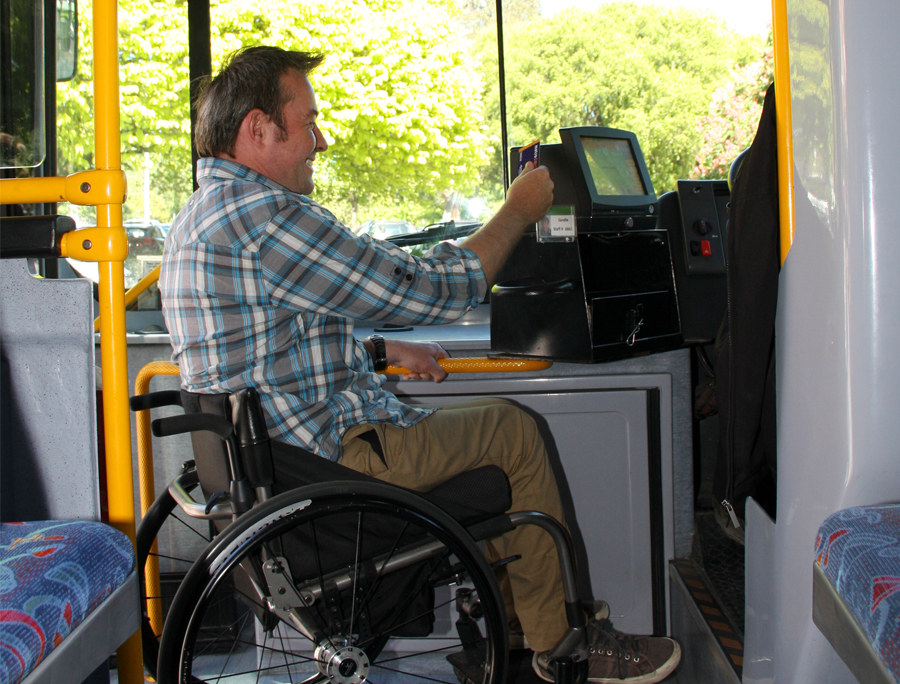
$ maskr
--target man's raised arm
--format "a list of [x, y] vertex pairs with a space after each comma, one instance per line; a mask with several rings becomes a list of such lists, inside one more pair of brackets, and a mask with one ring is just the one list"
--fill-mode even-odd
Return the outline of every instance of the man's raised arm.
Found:
[[462, 244], [476, 253], [480, 260], [484, 271], [488, 286], [491, 287], [497, 275], [516, 245], [523, 231], [546, 215], [552, 205], [553, 197], [553, 183], [545, 166], [535, 168], [530, 161], [511, 185], [506, 200], [497, 213], [480, 229], [472, 235]]

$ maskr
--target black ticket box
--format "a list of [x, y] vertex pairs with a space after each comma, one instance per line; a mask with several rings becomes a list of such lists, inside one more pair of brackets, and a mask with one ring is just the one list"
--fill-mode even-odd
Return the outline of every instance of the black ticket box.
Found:
[[[600, 361], [677, 347], [683, 342], [668, 231], [657, 226], [657, 199], [635, 135], [627, 131], [598, 127], [560, 128], [561, 143], [541, 145], [540, 164], [547, 166], [554, 183], [554, 205], [548, 218], [524, 234], [491, 290], [491, 350], [498, 354], [586, 362]], [[511, 165], [515, 174], [518, 164], [518, 148], [512, 148]]]

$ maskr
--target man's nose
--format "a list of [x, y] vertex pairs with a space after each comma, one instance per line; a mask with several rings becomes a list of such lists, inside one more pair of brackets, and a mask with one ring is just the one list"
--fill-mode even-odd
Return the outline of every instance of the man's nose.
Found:
[[328, 147], [328, 143], [318, 126], [316, 124], [315, 129], [315, 133], [317, 142], [316, 149], [318, 151], [325, 151]]

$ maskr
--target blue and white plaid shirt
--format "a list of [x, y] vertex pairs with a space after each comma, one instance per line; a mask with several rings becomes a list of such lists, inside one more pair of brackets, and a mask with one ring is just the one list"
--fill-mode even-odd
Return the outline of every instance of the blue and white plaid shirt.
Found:
[[480, 261], [470, 249], [441, 243], [424, 258], [415, 258], [394, 245], [354, 234], [322, 206], [239, 164], [220, 159], [200, 159], [197, 172], [200, 188], [177, 216], [166, 240], [159, 285], [163, 312], [173, 344], [173, 361], [179, 365], [183, 388], [196, 393], [223, 393], [253, 386], [260, 392], [271, 438], [302, 446], [330, 459], [340, 460], [342, 433], [355, 424], [386, 422], [405, 427], [424, 419], [428, 412], [407, 406], [383, 388], [385, 377], [375, 373], [368, 352], [353, 336], [354, 318], [408, 325], [449, 323], [480, 303], [487, 289]]

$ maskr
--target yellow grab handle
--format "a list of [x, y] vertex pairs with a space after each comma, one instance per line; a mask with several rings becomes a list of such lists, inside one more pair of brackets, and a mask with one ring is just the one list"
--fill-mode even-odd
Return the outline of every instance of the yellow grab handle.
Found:
[[[544, 370], [552, 366], [552, 361], [527, 359], [516, 359], [512, 358], [501, 359], [477, 357], [475, 358], [445, 358], [438, 361], [439, 365], [448, 373], [479, 373], [502, 372], [520, 372]], [[394, 366], [389, 366], [383, 373], [389, 375], [405, 375], [411, 372], [407, 369]]]

